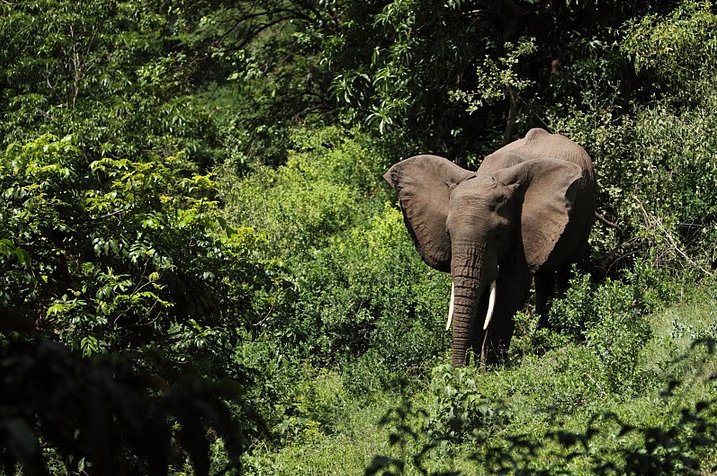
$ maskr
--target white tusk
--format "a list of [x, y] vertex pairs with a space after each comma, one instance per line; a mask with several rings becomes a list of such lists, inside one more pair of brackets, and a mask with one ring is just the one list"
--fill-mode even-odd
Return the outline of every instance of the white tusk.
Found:
[[496, 281], [493, 281], [490, 286], [490, 293], [487, 312], [484, 326], [482, 330], [487, 330], [488, 327], [493, 314], [496, 297]]
[[451, 327], [454, 310], [454, 284], [452, 283], [450, 300], [448, 316], [446, 327], [446, 331], [450, 330]]

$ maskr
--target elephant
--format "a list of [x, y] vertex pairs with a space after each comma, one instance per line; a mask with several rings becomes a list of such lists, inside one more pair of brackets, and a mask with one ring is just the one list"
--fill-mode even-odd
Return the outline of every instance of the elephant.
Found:
[[534, 127], [522, 138], [506, 145], [486, 157], [475, 172], [467, 170], [444, 158], [434, 155], [418, 155], [395, 163], [384, 175], [384, 179], [395, 189], [407, 229], [423, 261], [434, 269], [452, 274], [452, 285], [447, 330], [452, 330], [451, 363], [455, 368], [468, 364], [471, 348], [479, 365], [505, 362], [514, 327], [514, 314], [525, 306], [534, 277], [539, 326], [546, 326], [549, 302], [555, 294], [565, 290], [573, 263], [579, 263], [587, 257], [589, 235], [595, 213], [597, 188], [591, 159], [583, 148], [565, 136]]

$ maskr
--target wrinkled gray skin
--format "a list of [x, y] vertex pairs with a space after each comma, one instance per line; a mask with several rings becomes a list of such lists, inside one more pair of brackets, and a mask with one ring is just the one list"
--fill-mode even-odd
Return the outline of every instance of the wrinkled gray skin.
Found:
[[[416, 156], [394, 164], [383, 177], [396, 190], [406, 225], [423, 260], [434, 269], [451, 273], [454, 291], [452, 330], [452, 365], [461, 367], [467, 363], [471, 347], [481, 363], [501, 362], [505, 358], [514, 328], [513, 316], [525, 304], [533, 275], [536, 283], [536, 302], [542, 325], [546, 324], [547, 304], [555, 292], [565, 288], [571, 264], [584, 258], [595, 208], [596, 187], [591, 160], [583, 148], [565, 137], [533, 128], [521, 139], [507, 145], [485, 158], [476, 172], [470, 172], [441, 157], [430, 155]], [[492, 281], [496, 281], [496, 297], [493, 315], [487, 330], [483, 330], [488, 302], [488, 290]]]

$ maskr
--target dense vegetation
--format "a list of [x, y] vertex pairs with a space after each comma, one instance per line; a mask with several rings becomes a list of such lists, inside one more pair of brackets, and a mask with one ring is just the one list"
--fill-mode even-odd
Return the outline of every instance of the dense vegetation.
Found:
[[[716, 466], [717, 416], [714, 351], [717, 347], [717, 179], [717, 7], [708, 1], [488, 0], [303, 1], [141, 0], [112, 1], [26, 0], [0, 3], [0, 382], [0, 459], [5, 473], [42, 474], [203, 474], [227, 472], [254, 474], [667, 474], [705, 472]], [[552, 330], [538, 330], [532, 306], [519, 314], [509, 365], [484, 372], [448, 367], [449, 336], [443, 329], [450, 287], [448, 277], [422, 264], [382, 174], [394, 161], [424, 151], [476, 168], [485, 154], [537, 125], [566, 135], [585, 147], [594, 160], [600, 191], [589, 272], [575, 274], [570, 291], [551, 309]]]

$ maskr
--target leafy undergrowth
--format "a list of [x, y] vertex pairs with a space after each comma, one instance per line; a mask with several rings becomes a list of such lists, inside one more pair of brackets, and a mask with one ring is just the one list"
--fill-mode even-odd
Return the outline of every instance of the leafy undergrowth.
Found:
[[317, 475], [362, 474], [368, 462], [377, 454], [383, 454], [391, 450], [388, 440], [389, 430], [381, 427], [377, 424], [389, 407], [394, 407], [400, 403], [400, 397], [390, 393], [385, 393], [377, 396], [373, 402], [369, 403], [354, 400], [346, 403], [347, 415], [334, 434], [313, 433], [304, 437], [276, 452], [272, 452], [264, 448], [258, 449], [247, 461], [245, 468], [247, 474], [262, 475]]
[[[246, 466], [248, 474], [364, 474], [476, 474], [513, 473], [542, 474], [660, 474], [689, 473], [714, 466], [717, 459], [710, 442], [714, 439], [717, 411], [711, 404], [717, 394], [717, 386], [709, 376], [715, 369], [714, 340], [717, 336], [717, 289], [705, 285], [689, 290], [677, 303], [646, 316], [650, 336], [638, 351], [629, 380], [616, 387], [597, 348], [581, 343], [570, 343], [538, 354], [526, 354], [510, 367], [480, 372], [473, 368], [456, 370], [441, 362], [433, 367], [430, 378], [403, 388], [403, 397], [396, 391], [382, 391], [369, 396], [344, 395], [341, 420], [330, 433], [314, 432], [295, 439], [278, 451], [256, 447]], [[334, 386], [332, 392], [345, 392]]]

